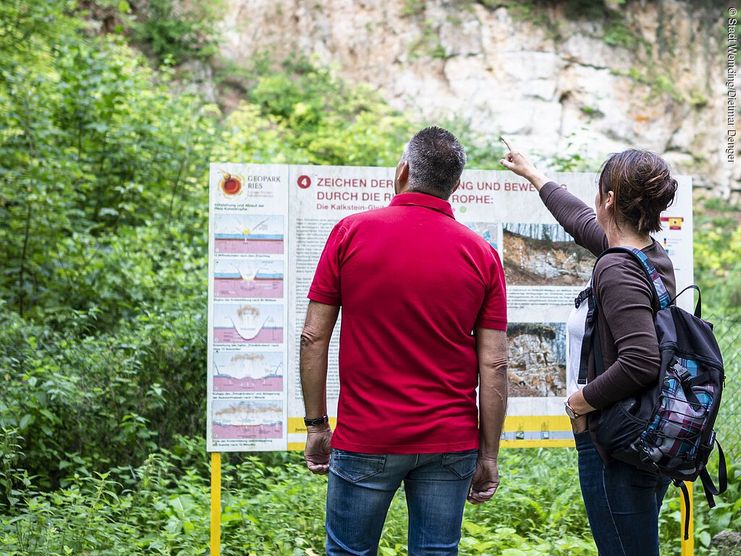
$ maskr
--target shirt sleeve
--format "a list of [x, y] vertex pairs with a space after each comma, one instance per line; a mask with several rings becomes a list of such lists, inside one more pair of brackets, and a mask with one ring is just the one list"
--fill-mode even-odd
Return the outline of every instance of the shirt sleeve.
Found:
[[658, 341], [655, 330], [651, 288], [643, 270], [626, 254], [610, 254], [601, 259], [595, 272], [594, 280], [601, 311], [607, 324], [617, 352], [617, 359], [602, 374], [587, 384], [583, 390], [584, 399], [595, 408], [600, 409], [625, 398], [655, 383], [660, 372], [660, 355]]
[[328, 238], [316, 269], [314, 277], [307, 296], [310, 300], [329, 305], [341, 306], [341, 285], [340, 281], [341, 271], [341, 259], [346, 231], [345, 224], [341, 220], [332, 230]]
[[493, 259], [490, 276], [490, 280], [488, 285], [484, 302], [476, 322], [476, 327], [497, 330], [506, 331], [507, 327], [507, 312], [505, 279], [502, 265], [497, 252], [492, 248]]
[[604, 231], [598, 224], [594, 210], [555, 182], [548, 182], [540, 189], [540, 196], [546, 207], [569, 234], [573, 236], [576, 243], [592, 252], [595, 256], [599, 256], [609, 245]]

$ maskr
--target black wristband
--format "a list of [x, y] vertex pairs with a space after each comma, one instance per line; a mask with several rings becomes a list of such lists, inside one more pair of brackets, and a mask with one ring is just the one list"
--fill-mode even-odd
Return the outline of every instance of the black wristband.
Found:
[[318, 418], [315, 418], [311, 419], [304, 417], [304, 422], [307, 427], [312, 426], [316, 426], [324, 424], [327, 424], [329, 420], [327, 415]]

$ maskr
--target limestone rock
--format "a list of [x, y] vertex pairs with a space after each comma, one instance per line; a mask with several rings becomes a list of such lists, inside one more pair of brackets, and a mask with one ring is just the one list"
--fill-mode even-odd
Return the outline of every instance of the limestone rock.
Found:
[[520, 148], [552, 159], [568, 151], [577, 153], [597, 166], [609, 154], [635, 145], [665, 154], [678, 172], [692, 174], [696, 183], [727, 193], [741, 181], [741, 164], [733, 165], [726, 161], [725, 86], [723, 10], [687, 0], [658, 0], [654, 2], [607, 2], [604, 17], [577, 17], [567, 12], [567, 2], [542, 7], [525, 1], [515, 8], [489, 2], [344, 0], [226, 0], [220, 31], [223, 58], [247, 66], [252, 57], [266, 52], [278, 62], [299, 52], [335, 68], [345, 80], [373, 84], [391, 105], [419, 119], [463, 120], [476, 134], [494, 137], [500, 133], [508, 134]]
[[514, 397], [533, 397], [564, 396], [566, 381], [566, 361], [565, 348], [566, 338], [565, 325], [561, 323], [544, 324], [528, 323], [516, 323], [508, 325], [508, 386], [510, 395]]
[[711, 545], [713, 548], [717, 549], [719, 556], [730, 556], [741, 553], [741, 532], [727, 530], [719, 533], [714, 537], [713, 537]]

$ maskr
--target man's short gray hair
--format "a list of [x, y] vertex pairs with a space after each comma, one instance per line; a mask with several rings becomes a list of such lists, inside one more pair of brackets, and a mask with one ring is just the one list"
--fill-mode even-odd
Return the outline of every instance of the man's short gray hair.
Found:
[[406, 144], [402, 160], [408, 162], [409, 170], [408, 190], [427, 193], [445, 199], [449, 198], [461, 175], [466, 162], [466, 155], [462, 146], [454, 135], [446, 130], [435, 126], [431, 126], [420, 131]]

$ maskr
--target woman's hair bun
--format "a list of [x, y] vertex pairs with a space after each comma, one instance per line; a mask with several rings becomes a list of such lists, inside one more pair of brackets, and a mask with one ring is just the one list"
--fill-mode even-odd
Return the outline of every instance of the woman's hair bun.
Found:
[[641, 233], [657, 232], [661, 229], [660, 215], [674, 200], [678, 184], [671, 174], [668, 164], [658, 155], [649, 151], [634, 149], [629, 149], [620, 153], [613, 154], [605, 163], [600, 175], [599, 186], [601, 196], [612, 190], [615, 197], [615, 211], [618, 225], [629, 224]]

